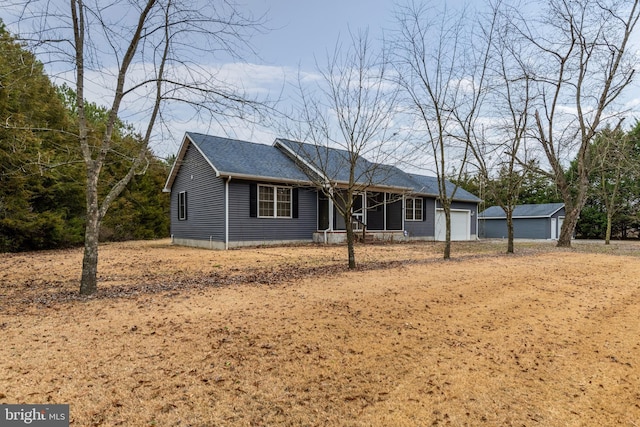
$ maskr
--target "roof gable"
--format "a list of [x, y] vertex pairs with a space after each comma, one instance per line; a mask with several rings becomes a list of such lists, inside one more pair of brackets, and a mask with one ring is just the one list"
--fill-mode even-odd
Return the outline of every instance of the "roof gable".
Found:
[[231, 177], [251, 179], [267, 179], [285, 182], [308, 182], [306, 175], [280, 150], [274, 146], [196, 133], [187, 132], [164, 190], [169, 191], [178, 169], [184, 155], [189, 144], [194, 145], [212, 167], [217, 176]]

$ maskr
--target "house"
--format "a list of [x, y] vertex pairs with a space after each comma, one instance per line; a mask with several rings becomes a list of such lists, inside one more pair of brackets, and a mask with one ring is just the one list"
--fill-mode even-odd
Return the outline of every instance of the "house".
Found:
[[[514, 238], [539, 239], [557, 239], [559, 235], [565, 216], [565, 205], [562, 203], [549, 203], [547, 204], [531, 204], [517, 205], [514, 210], [513, 215], [513, 224]], [[506, 214], [502, 208], [498, 206], [493, 206], [481, 212], [478, 216], [479, 222], [479, 234], [481, 238], [507, 238], [507, 231]]]
[[[346, 225], [338, 207], [323, 192], [316, 177], [322, 176], [339, 192], [348, 180], [348, 169], [344, 163], [348, 152], [279, 138], [271, 145], [261, 144], [189, 132], [185, 134], [163, 191], [171, 193], [171, 236], [174, 244], [220, 249], [233, 247], [300, 242], [319, 242], [338, 243], [346, 240]], [[373, 163], [360, 157], [355, 167], [363, 184], [362, 189], [353, 201], [351, 228], [373, 238], [383, 240], [444, 240], [443, 212], [438, 201], [438, 187], [436, 178], [407, 173], [394, 166]], [[477, 207], [481, 199], [457, 187], [452, 208], [452, 240], [471, 240], [477, 237]], [[450, 192], [456, 187], [447, 183]]]

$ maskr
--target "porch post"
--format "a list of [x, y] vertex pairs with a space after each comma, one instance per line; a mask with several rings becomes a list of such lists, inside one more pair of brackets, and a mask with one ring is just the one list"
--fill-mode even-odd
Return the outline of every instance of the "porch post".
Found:
[[331, 197], [330, 196], [328, 202], [328, 207], [329, 213], [328, 211], [329, 225], [329, 229], [330, 231], [334, 231], [334, 210], [333, 193], [333, 189], [330, 189]]
[[386, 220], [387, 214], [387, 192], [384, 192], [383, 195], [383, 231], [387, 231], [386, 224], [387, 224]]
[[405, 219], [406, 215], [405, 208], [406, 210], [406, 205], [405, 200], [406, 196], [403, 192], [402, 199], [402, 207], [401, 211], [402, 223], [402, 230], [404, 233], [405, 229]]

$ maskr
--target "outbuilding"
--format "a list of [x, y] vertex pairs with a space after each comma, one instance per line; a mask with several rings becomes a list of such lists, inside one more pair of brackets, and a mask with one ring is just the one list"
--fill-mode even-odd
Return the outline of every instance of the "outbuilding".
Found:
[[[535, 239], [557, 239], [559, 235], [565, 216], [565, 207], [564, 203], [549, 203], [547, 204], [529, 204], [517, 205], [514, 210], [513, 217], [513, 224], [514, 238]], [[479, 238], [508, 238], [506, 214], [503, 209], [499, 206], [493, 206], [479, 213], [478, 218]]]

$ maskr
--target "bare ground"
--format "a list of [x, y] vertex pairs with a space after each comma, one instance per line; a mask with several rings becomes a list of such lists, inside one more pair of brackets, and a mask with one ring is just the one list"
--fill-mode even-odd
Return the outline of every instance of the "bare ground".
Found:
[[101, 247], [100, 294], [91, 298], [77, 297], [82, 250], [0, 255], [0, 403], [70, 403], [72, 426], [241, 426], [264, 425], [425, 426], [429, 425], [640, 426], [640, 243], [576, 244], [573, 250], [558, 250], [550, 243], [517, 242], [517, 256], [503, 256], [503, 242], [454, 243], [454, 260], [440, 261], [442, 246], [436, 243], [357, 246], [358, 271], [345, 270], [346, 248], [314, 246], [245, 249], [220, 252], [170, 246], [167, 241], [108, 244]]

